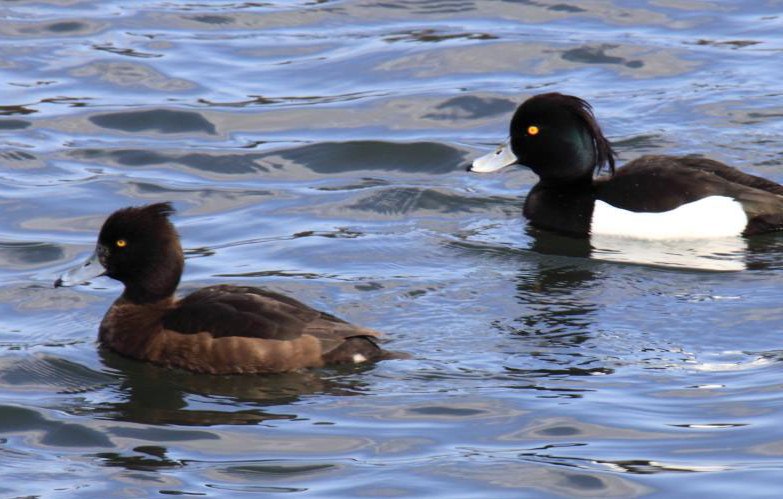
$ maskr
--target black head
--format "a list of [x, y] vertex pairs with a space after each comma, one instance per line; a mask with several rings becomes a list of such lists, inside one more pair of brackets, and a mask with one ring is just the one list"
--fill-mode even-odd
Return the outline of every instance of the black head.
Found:
[[513, 116], [510, 127], [510, 145], [520, 164], [530, 167], [544, 182], [559, 183], [568, 183], [583, 180], [590, 180], [606, 166], [612, 175], [614, 172], [614, 153], [609, 142], [604, 136], [593, 114], [591, 106], [585, 101], [577, 97], [556, 93], [548, 93], [533, 96], [520, 105]]
[[124, 297], [136, 303], [152, 302], [173, 295], [179, 282], [184, 266], [184, 259], [177, 232], [168, 217], [175, 211], [170, 203], [158, 203], [139, 207], [130, 207], [118, 210], [108, 217], [101, 229], [97, 243], [96, 252], [101, 265], [105, 268], [105, 275], [122, 282], [125, 286]]

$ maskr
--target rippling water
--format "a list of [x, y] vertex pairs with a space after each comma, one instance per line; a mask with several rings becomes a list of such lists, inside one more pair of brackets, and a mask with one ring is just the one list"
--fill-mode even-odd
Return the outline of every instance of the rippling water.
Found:
[[[679, 496], [771, 497], [783, 488], [783, 333], [780, 300], [783, 242], [778, 235], [701, 244], [645, 244], [606, 239], [590, 245], [525, 228], [520, 204], [536, 178], [523, 167], [493, 176], [468, 175], [463, 166], [504, 138], [513, 107], [530, 94], [558, 89], [590, 100], [623, 161], [645, 153], [701, 153], [783, 183], [783, 15], [780, 2], [472, 0], [232, 2], [19, 0], [0, 6], [0, 496], [144, 497], [168, 494], [227, 497], [282, 493], [311, 497], [406, 497]], [[171, 199], [188, 257], [184, 289], [220, 282], [260, 285], [295, 294], [306, 302], [386, 333], [390, 347], [413, 356], [361, 369], [330, 369], [270, 377], [213, 377], [161, 370], [96, 350], [97, 323], [121, 287], [109, 279], [67, 290], [50, 288], [56, 274], [87, 254], [106, 215], [117, 207]]]

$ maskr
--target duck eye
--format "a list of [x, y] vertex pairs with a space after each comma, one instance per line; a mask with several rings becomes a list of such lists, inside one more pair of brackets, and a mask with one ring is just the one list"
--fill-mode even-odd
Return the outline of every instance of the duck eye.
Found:
[[127, 246], [127, 241], [123, 239], [118, 239], [115, 244], [119, 248], [123, 248]]
[[538, 134], [539, 134], [540, 130], [537, 126], [533, 125], [532, 125], [528, 127], [527, 130], [528, 135], [534, 136]]

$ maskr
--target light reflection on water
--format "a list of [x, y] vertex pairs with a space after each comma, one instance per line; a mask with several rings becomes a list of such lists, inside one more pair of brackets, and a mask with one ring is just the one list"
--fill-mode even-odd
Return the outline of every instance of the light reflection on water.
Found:
[[[0, 211], [0, 478], [1, 494], [55, 496], [54, 490], [87, 497], [193, 494], [222, 497], [251, 493], [321, 496], [491, 497], [694, 495], [769, 497], [781, 486], [780, 383], [780, 237], [671, 243], [609, 239], [582, 241], [526, 228], [520, 204], [536, 178], [524, 168], [481, 178], [466, 174], [464, 165], [503, 138], [514, 106], [533, 93], [557, 89], [587, 98], [623, 161], [648, 153], [700, 153], [781, 182], [783, 124], [780, 101], [781, 15], [774, 1], [738, 6], [705, 2], [672, 2], [356, 1], [218, 3], [47, 0], [7, 2], [0, 9]], [[307, 303], [385, 332], [390, 347], [413, 357], [360, 369], [328, 369], [270, 377], [213, 377], [161, 370], [97, 351], [96, 325], [121, 288], [108, 279], [68, 290], [50, 288], [54, 275], [89, 252], [104, 217], [119, 206], [173, 200], [188, 262], [182, 290], [219, 282], [263, 285], [295, 295]]]

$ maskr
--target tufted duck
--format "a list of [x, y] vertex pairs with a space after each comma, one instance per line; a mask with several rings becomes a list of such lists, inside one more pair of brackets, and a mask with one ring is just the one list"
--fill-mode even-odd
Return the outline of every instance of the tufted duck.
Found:
[[[540, 179], [527, 196], [523, 213], [535, 227], [577, 236], [596, 234], [652, 239], [680, 239], [749, 235], [783, 229], [783, 186], [763, 178], [747, 174], [714, 160], [693, 156], [646, 155], [632, 161], [615, 172], [614, 151], [602, 132], [588, 103], [577, 97], [555, 93], [532, 96], [518, 107], [510, 123], [510, 141], [494, 152], [474, 160], [469, 172], [491, 172], [513, 164], [527, 165]], [[609, 175], [596, 176], [605, 168]]]
[[334, 316], [314, 309], [290, 297], [260, 288], [229, 285], [218, 285], [202, 288], [180, 300], [173, 298], [185, 264], [178, 234], [168, 218], [174, 211], [169, 202], [121, 209], [110, 215], [101, 228], [94, 254], [83, 264], [67, 272], [55, 282], [55, 287], [75, 285], [103, 274], [125, 284], [124, 292], [111, 306], [100, 325], [99, 338], [101, 345], [128, 357], [161, 365], [214, 374], [265, 373], [283, 372], [329, 364], [355, 363], [379, 360], [391, 356], [376, 344], [379, 332], [350, 324]]

